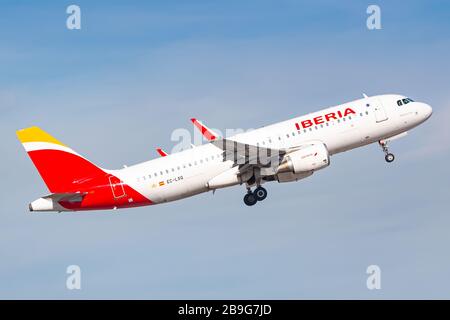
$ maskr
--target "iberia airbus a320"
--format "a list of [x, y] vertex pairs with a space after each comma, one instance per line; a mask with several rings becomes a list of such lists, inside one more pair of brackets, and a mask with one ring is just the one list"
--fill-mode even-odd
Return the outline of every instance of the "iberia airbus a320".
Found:
[[251, 206], [266, 198], [268, 192], [261, 185], [267, 182], [276, 181], [280, 183], [296, 181], [312, 175], [315, 171], [328, 167], [332, 155], [373, 143], [379, 143], [384, 153], [386, 162], [392, 162], [394, 158], [387, 145], [389, 141], [405, 136], [409, 130], [426, 121], [432, 115], [432, 108], [427, 104], [414, 101], [406, 96], [390, 94], [368, 97], [329, 108], [226, 138], [220, 137], [196, 119], [190, 119], [202, 133], [209, 143], [169, 155], [159, 148], [160, 158], [116, 170], [104, 169], [94, 164], [38, 127], [31, 127], [17, 131], [18, 137], [51, 193], [30, 203], [29, 211], [75, 211], [126, 208], [158, 204], [181, 199], [205, 192], [236, 185], [243, 185], [248, 189], [243, 199], [246, 205]]

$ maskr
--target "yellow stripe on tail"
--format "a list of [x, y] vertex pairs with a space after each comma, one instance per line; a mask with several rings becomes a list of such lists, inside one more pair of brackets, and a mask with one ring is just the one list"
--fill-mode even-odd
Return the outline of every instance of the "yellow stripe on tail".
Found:
[[16, 131], [17, 136], [21, 143], [34, 142], [46, 142], [56, 144], [67, 147], [67, 146], [49, 134], [38, 127], [35, 126], [27, 128]]

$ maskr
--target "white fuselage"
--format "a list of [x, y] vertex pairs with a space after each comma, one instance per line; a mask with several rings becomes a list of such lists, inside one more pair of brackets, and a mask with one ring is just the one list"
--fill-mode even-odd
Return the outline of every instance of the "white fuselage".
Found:
[[[431, 114], [431, 107], [423, 103], [415, 102], [399, 105], [398, 101], [407, 98], [400, 95], [381, 95], [361, 99], [260, 128], [249, 132], [238, 134], [227, 139], [252, 145], [276, 149], [287, 149], [294, 148], [309, 141], [321, 141], [327, 148], [330, 155], [359, 147], [398, 135], [424, 122]], [[149, 199], [155, 204], [180, 199], [211, 190], [208, 186], [208, 181], [233, 167], [233, 161], [223, 161], [223, 150], [210, 143], [118, 170], [109, 170], [123, 181]], [[344, 117], [344, 112], [348, 107], [352, 110]], [[336, 116], [325, 117], [331, 114]]]

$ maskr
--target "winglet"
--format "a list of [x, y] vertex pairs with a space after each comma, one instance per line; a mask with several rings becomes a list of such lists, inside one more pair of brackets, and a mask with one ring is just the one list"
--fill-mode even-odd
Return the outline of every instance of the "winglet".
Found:
[[164, 150], [160, 148], [156, 148], [156, 150], [161, 157], [165, 157], [169, 154], [164, 151]]
[[217, 136], [213, 131], [206, 126], [199, 120], [198, 120], [195, 118], [190, 118], [191, 121], [208, 141], [212, 141], [216, 140]]
[[363, 97], [367, 99], [369, 97], [364, 93], [363, 92]]

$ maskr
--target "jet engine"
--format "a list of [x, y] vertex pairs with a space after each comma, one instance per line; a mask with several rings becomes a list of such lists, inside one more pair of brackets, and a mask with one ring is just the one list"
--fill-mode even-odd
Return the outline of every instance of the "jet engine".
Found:
[[286, 155], [277, 170], [277, 174], [281, 175], [284, 173], [300, 174], [304, 174], [315, 171], [319, 170], [326, 167], [330, 164], [329, 153], [325, 145], [320, 142], [316, 142], [318, 143], [313, 143], [298, 150], [292, 152]]

